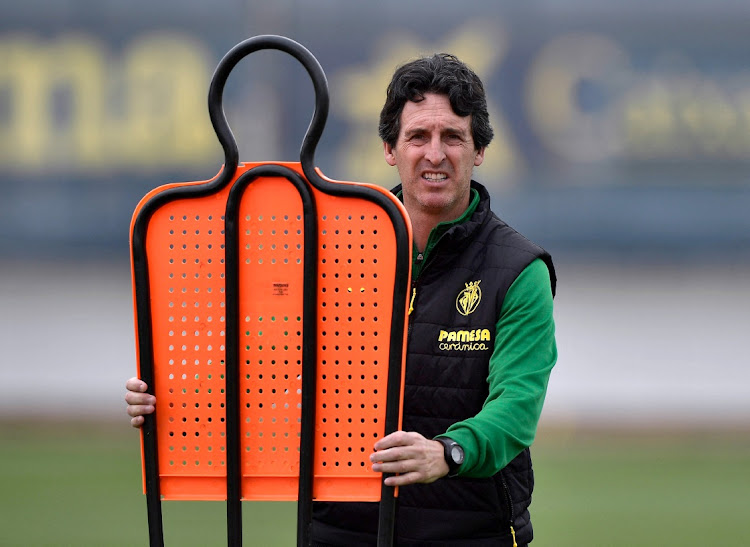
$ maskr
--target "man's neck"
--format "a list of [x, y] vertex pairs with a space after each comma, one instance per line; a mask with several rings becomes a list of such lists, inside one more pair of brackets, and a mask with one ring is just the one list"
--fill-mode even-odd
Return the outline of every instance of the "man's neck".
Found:
[[435, 227], [442, 222], [448, 222], [460, 217], [465, 208], [457, 214], [445, 215], [433, 215], [422, 210], [418, 210], [414, 212], [409, 212], [412, 225], [412, 231], [414, 242], [419, 251], [424, 251], [426, 247], [430, 234]]
[[440, 221], [433, 218], [418, 218], [422, 215], [414, 215], [410, 214], [410, 218], [412, 223], [412, 232], [415, 245], [419, 251], [424, 251], [430, 234], [432, 230]]
[[419, 251], [424, 251], [426, 247], [430, 234], [435, 227], [442, 222], [449, 222], [457, 219], [464, 213], [470, 202], [470, 197], [467, 195], [467, 200], [462, 206], [450, 211], [441, 210], [437, 212], [433, 212], [420, 207], [412, 207], [405, 201], [404, 203], [410, 218], [412, 226], [412, 232], [414, 243]]

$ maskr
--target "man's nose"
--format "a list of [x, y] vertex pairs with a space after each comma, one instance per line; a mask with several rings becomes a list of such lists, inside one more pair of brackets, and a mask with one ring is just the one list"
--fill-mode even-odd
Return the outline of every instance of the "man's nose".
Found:
[[439, 165], [445, 158], [445, 154], [443, 146], [442, 140], [438, 138], [434, 138], [430, 140], [425, 153], [425, 157], [431, 164], [435, 165]]

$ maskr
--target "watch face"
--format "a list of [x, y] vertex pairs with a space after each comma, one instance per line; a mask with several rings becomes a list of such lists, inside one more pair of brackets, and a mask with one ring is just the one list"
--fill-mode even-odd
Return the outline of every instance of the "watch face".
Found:
[[461, 464], [463, 462], [463, 458], [464, 456], [463, 451], [460, 446], [453, 446], [451, 449], [451, 457], [453, 461], [457, 464]]

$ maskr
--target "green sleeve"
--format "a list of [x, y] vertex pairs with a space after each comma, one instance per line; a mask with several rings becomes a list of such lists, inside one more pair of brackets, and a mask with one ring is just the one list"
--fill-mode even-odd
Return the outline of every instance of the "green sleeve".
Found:
[[481, 410], [476, 416], [452, 425], [445, 433], [464, 447], [465, 458], [458, 475], [469, 477], [488, 477], [502, 469], [521, 451], [532, 444], [543, 405], [550, 374], [557, 358], [557, 352], [554, 332], [553, 303], [547, 266], [541, 259], [535, 259], [517, 278], [507, 292], [496, 327], [495, 347], [489, 363], [489, 395]]

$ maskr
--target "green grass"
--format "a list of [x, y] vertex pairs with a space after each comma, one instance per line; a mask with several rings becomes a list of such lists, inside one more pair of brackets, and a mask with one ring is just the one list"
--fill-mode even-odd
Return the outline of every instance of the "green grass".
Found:
[[[535, 547], [656, 545], [661, 546], [750, 545], [750, 532], [746, 524], [750, 489], [750, 441], [746, 435], [682, 436], [665, 437], [637, 435], [606, 436], [594, 435], [561, 436], [554, 432], [542, 432], [534, 452], [537, 485], [532, 507], [536, 536]], [[0, 486], [0, 546], [130, 546], [147, 544], [146, 502], [141, 490], [138, 434], [125, 424], [0, 424]], [[225, 545], [225, 504], [208, 502], [164, 502], [163, 507], [166, 546]], [[295, 503], [243, 503], [245, 545], [281, 546], [294, 545], [296, 530]]]
[[716, 435], [665, 435], [585, 436], [566, 443], [549, 441], [541, 442], [535, 453], [536, 487], [533, 506], [533, 518], [537, 539], [535, 547], [587, 545], [603, 547], [652, 545], [661, 546], [750, 545], [747, 519], [750, 514], [750, 440], [746, 433], [727, 433]]

